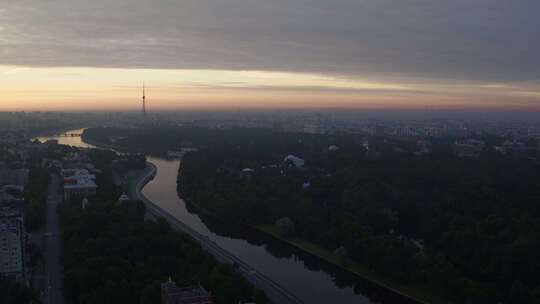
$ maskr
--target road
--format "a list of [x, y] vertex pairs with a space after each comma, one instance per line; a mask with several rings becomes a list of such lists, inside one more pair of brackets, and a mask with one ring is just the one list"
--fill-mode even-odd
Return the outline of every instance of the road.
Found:
[[61, 203], [62, 199], [60, 191], [61, 181], [58, 175], [52, 174], [49, 186], [47, 199], [46, 224], [46, 231], [44, 235], [45, 239], [45, 249], [44, 253], [45, 263], [45, 270], [46, 276], [45, 289], [43, 302], [46, 304], [63, 304], [62, 285], [62, 269], [60, 263], [60, 255], [61, 251], [60, 242], [60, 233], [57, 213], [56, 209], [59, 203]]
[[223, 263], [233, 264], [237, 266], [240, 273], [255, 286], [265, 292], [273, 304], [297, 304], [303, 302], [274, 281], [262, 274], [258, 272], [250, 266], [219, 246], [207, 237], [199, 233], [174, 217], [146, 198], [141, 192], [145, 185], [154, 178], [157, 172], [155, 165], [148, 163], [147, 167], [144, 172], [140, 175], [136, 182], [131, 185], [130, 196], [144, 202], [149, 213], [156, 217], [161, 217], [168, 221], [174, 229], [185, 233], [189, 235], [200, 244], [203, 249], [212, 255], [219, 261]]

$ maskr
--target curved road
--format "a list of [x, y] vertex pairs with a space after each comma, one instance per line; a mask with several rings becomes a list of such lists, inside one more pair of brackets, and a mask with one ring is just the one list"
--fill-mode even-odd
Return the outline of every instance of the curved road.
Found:
[[157, 172], [156, 166], [151, 163], [147, 163], [147, 167], [144, 171], [138, 178], [136, 182], [132, 184], [129, 192], [131, 197], [138, 199], [144, 202], [148, 212], [156, 217], [161, 217], [168, 221], [173, 228], [189, 235], [199, 243], [203, 249], [212, 255], [219, 261], [237, 266], [239, 272], [256, 287], [264, 291], [270, 299], [272, 303], [279, 304], [287, 304], [291, 303], [298, 304], [303, 302], [271, 279], [256, 271], [250, 266], [216, 244], [207, 237], [197, 232], [162, 209], [144, 196], [142, 190], [146, 184], [154, 178]]

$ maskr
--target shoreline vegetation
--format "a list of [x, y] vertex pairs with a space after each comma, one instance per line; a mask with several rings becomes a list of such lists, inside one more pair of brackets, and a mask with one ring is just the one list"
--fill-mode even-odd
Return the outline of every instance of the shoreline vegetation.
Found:
[[[248, 225], [235, 222], [230, 224], [246, 226], [270, 237], [277, 241], [284, 242], [305, 253], [311, 256], [331, 264], [360, 278], [401, 296], [421, 304], [451, 304], [452, 302], [442, 299], [433, 294], [427, 292], [420, 287], [403, 285], [382, 276], [371, 271], [359, 263], [347, 258], [343, 259], [331, 251], [311, 242], [298, 238], [282, 237], [275, 225]], [[198, 212], [224, 222], [224, 220], [211, 211], [204, 208], [190, 199], [183, 197], [179, 190], [178, 194], [185, 202], [195, 208]]]
[[451, 304], [452, 302], [447, 301], [414, 286], [407, 286], [392, 281], [369, 270], [360, 264], [347, 258], [343, 258], [328, 250], [318, 245], [299, 238], [294, 238], [282, 237], [279, 233], [276, 225], [258, 225], [253, 227], [258, 231], [290, 245], [312, 256], [314, 256], [331, 264], [370, 282], [421, 304]]
[[[300, 250], [310, 255], [327, 262], [335, 266], [352, 274], [408, 299], [412, 300], [421, 304], [448, 304], [452, 302], [443, 300], [431, 294], [425, 292], [414, 287], [406, 286], [393, 282], [388, 279], [373, 273], [354, 261], [348, 261], [348, 266], [344, 265], [332, 252], [317, 245], [304, 240], [293, 240], [281, 237], [272, 225], [256, 225], [258, 226], [249, 225], [249, 227], [265, 234], [276, 240], [287, 243]], [[82, 140], [86, 143], [102, 148], [113, 149], [119, 151], [130, 151], [128, 147], [115, 146], [91, 139], [83, 133]], [[200, 205], [178, 191], [179, 196], [188, 204], [194, 207], [200, 212], [212, 217], [217, 217], [217, 214], [204, 208]]]
[[[297, 242], [292, 242], [288, 239], [282, 238], [276, 232], [272, 232], [271, 225], [263, 226], [250, 226], [249, 227], [265, 234], [278, 241], [285, 242], [306, 253], [317, 258], [327, 262], [363, 279], [367, 280], [381, 287], [407, 298], [422, 304], [447, 304], [450, 302], [445, 302], [441, 300], [434, 301], [432, 297], [421, 297], [418, 292], [412, 294], [398, 286], [389, 286], [389, 282], [382, 283], [383, 280], [373, 274], [368, 274], [367, 270], [360, 272], [343, 266], [327, 256], [308, 249], [306, 246], [302, 246]], [[195, 208], [199, 212], [211, 217], [217, 218], [219, 216], [215, 213], [207, 210], [178, 191], [178, 195], [188, 204]], [[82, 139], [85, 143], [91, 144], [103, 148], [111, 148], [120, 151], [128, 151], [128, 148], [114, 146], [105, 144], [96, 140], [92, 140], [83, 136]], [[326, 250], [315, 245], [311, 244], [312, 248], [319, 247], [320, 252], [324, 252]], [[145, 183], [141, 187], [141, 191], [144, 187]], [[424, 301], [429, 298], [429, 302]], [[309, 243], [304, 241], [305, 245]]]
[[[119, 144], [132, 151], [156, 153], [186, 146], [199, 148], [199, 152], [185, 155], [179, 172], [180, 192], [188, 204], [196, 205], [208, 215], [217, 214], [223, 221], [256, 227], [278, 224], [281, 234], [273, 236], [327, 262], [363, 277], [367, 275], [384, 288], [396, 285], [398, 291], [421, 302], [440, 303], [537, 303], [540, 298], [540, 281], [534, 274], [539, 267], [534, 252], [538, 252], [538, 217], [540, 213], [537, 202], [539, 192], [534, 181], [540, 176], [539, 164], [524, 160], [518, 160], [498, 154], [493, 147], [506, 142], [504, 137], [485, 134], [481, 138], [489, 144], [476, 159], [458, 157], [453, 149], [456, 138], [445, 137], [430, 143], [430, 154], [416, 154], [417, 142], [375, 136], [359, 138], [352, 134], [318, 135], [273, 132], [266, 130], [241, 129], [217, 130], [169, 126], [165, 127], [133, 130], [119, 129], [91, 129], [88, 133], [93, 138], [107, 142], [109, 138], [117, 138]], [[361, 265], [352, 269], [350, 259]], [[297, 237], [283, 240], [280, 236]]]
[[85, 136], [83, 131], [81, 138], [82, 141], [87, 144], [93, 145], [101, 149], [107, 149], [119, 151], [127, 151], [129, 150], [120, 146], [116, 146], [109, 144], [104, 143], [94, 139], [88, 138], [88, 136]]
[[[84, 208], [77, 200], [67, 201], [58, 208], [64, 251], [64, 267], [66, 298], [74, 302], [94, 303], [135, 302], [159, 302], [159, 286], [168, 276], [173, 277], [180, 286], [188, 286], [199, 284], [212, 291], [215, 303], [231, 303], [256, 301], [258, 303], [267, 303], [268, 299], [264, 293], [256, 288], [244, 278], [230, 265], [221, 263], [209, 254], [187, 234], [176, 232], [164, 219], [158, 218], [154, 221], [148, 221], [145, 215], [148, 211], [143, 202], [136, 200], [121, 203], [117, 201], [118, 192], [99, 189], [98, 195], [92, 198]], [[153, 175], [152, 166], [147, 163], [144, 169], [140, 169], [136, 172], [130, 188], [141, 186], [151, 180]], [[101, 157], [102, 161], [99, 169], [110, 173], [108, 169], [113, 163], [112, 152], [97, 149], [87, 153], [98, 153], [92, 157]], [[100, 181], [109, 183], [113, 180], [108, 178]], [[106, 277], [105, 281], [100, 281], [99, 277]], [[116, 186], [110, 183], [108, 188]]]

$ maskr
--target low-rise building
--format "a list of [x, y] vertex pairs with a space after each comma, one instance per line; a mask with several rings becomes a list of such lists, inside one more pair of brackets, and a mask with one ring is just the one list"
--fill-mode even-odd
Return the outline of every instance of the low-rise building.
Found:
[[460, 157], [478, 157], [485, 147], [485, 143], [483, 141], [474, 139], [466, 139], [468, 140], [456, 141], [454, 145], [454, 150], [457, 156]]
[[240, 178], [243, 178], [248, 179], [252, 178], [255, 172], [255, 170], [250, 168], [245, 168], [240, 171]]
[[201, 286], [193, 286], [180, 288], [176, 286], [176, 285], [170, 278], [169, 281], [165, 283], [161, 284], [161, 299], [162, 304], [212, 304], [212, 297], [211, 293], [207, 291]]
[[124, 193], [119, 197], [118, 202], [121, 203], [129, 202], [131, 200], [129, 196], [126, 194]]
[[21, 168], [15, 169], [9, 168], [6, 166], [0, 166], [0, 184], [6, 184], [19, 185], [23, 186], [27, 184], [29, 175], [29, 170], [25, 168]]
[[502, 154], [515, 159], [538, 159], [538, 151], [540, 150], [533, 146], [529, 146], [522, 142], [518, 141], [507, 141], [501, 146], [494, 147], [496, 151]]
[[305, 165], [305, 161], [302, 159], [296, 156], [292, 155], [289, 155], [285, 157], [283, 162], [286, 163], [290, 163], [294, 165], [295, 167], [299, 168], [304, 166]]
[[338, 151], [340, 148], [338, 146], [334, 145], [331, 145], [328, 147], [328, 151], [333, 152]]
[[88, 169], [62, 169], [62, 174], [64, 182], [64, 200], [69, 200], [72, 198], [82, 198], [95, 195], [97, 191], [97, 185], [95, 182], [95, 175], [89, 173]]

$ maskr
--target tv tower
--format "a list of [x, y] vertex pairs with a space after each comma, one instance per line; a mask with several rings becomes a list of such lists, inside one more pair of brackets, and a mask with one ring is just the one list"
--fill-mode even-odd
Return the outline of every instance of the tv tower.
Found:
[[146, 103], [145, 88], [145, 84], [143, 81], [143, 88], [142, 105], [142, 114], [145, 115], [146, 115]]

